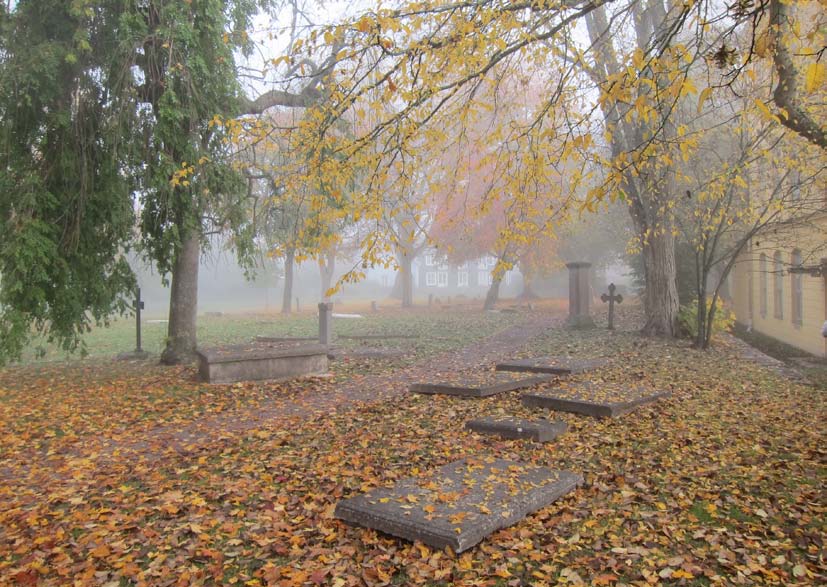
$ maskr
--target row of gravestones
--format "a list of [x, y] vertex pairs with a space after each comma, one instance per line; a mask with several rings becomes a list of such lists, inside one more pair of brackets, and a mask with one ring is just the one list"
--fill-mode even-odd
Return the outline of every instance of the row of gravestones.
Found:
[[[491, 457], [465, 458], [433, 470], [423, 476], [405, 479], [390, 488], [380, 488], [340, 501], [334, 515], [345, 522], [370, 528], [413, 541], [419, 541], [436, 548], [448, 547], [458, 553], [473, 547], [493, 532], [518, 522], [526, 516], [550, 504], [582, 483], [584, 478], [577, 473]], [[576, 359], [565, 357], [543, 357], [498, 364], [494, 373], [467, 375], [460, 381], [413, 384], [410, 391], [428, 394], [446, 394], [465, 397], [484, 397], [507, 391], [530, 387], [552, 380], [557, 376], [581, 373], [604, 366], [606, 359]], [[549, 390], [522, 394], [524, 405], [599, 417], [616, 417], [669, 394], [633, 386], [563, 382]], [[566, 430], [565, 422], [491, 417], [466, 422], [466, 427], [477, 432], [509, 438], [523, 438], [541, 442], [551, 441]]]

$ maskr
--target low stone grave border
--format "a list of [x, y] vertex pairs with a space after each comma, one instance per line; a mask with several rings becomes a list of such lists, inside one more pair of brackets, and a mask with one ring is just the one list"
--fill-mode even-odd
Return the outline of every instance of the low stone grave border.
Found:
[[527, 439], [542, 443], [549, 442], [566, 432], [568, 425], [564, 422], [555, 420], [551, 421], [542, 419], [533, 421], [515, 418], [486, 417], [466, 422], [465, 427], [470, 430], [481, 434], [492, 435], [510, 439]]
[[480, 385], [456, 383], [414, 383], [409, 386], [409, 392], [433, 395], [439, 394], [475, 398], [487, 397], [501, 393], [529, 387], [550, 381], [554, 378], [549, 375], [535, 375], [515, 380], [485, 385]]
[[526, 393], [521, 396], [522, 403], [527, 407], [542, 408], [600, 418], [614, 418], [628, 413], [639, 407], [670, 396], [672, 392], [664, 391], [658, 391], [644, 394], [632, 400], [615, 402], [590, 401], [585, 399], [574, 399], [557, 397], [553, 396], [553, 391], [538, 393]]
[[606, 366], [609, 361], [603, 358], [582, 359], [560, 356], [548, 356], [526, 359], [521, 359], [506, 361], [496, 364], [496, 370], [505, 371], [543, 373], [555, 375], [566, 375], [583, 373]]

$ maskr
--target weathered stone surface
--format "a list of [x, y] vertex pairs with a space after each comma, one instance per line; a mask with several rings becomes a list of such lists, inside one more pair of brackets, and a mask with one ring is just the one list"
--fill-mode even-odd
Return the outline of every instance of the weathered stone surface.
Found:
[[436, 469], [422, 477], [404, 479], [391, 488], [381, 488], [338, 502], [334, 516], [346, 522], [371, 528], [412, 541], [418, 540], [435, 548], [451, 547], [455, 552], [462, 552], [476, 545], [493, 532], [518, 522], [527, 515], [547, 506], [584, 482], [581, 475], [566, 471], [559, 471], [536, 465], [492, 458], [465, 458]]
[[341, 335], [337, 338], [345, 340], [349, 339], [352, 340], [381, 340], [404, 339], [415, 339], [419, 338], [419, 335], [413, 334], [364, 334], [360, 335]]
[[564, 356], [547, 356], [528, 359], [506, 361], [496, 365], [497, 371], [515, 371], [543, 373], [562, 375], [585, 372], [603, 367], [608, 363], [607, 359], [600, 358], [590, 359], [581, 359]]
[[455, 375], [456, 380], [448, 380], [438, 383], [417, 383], [410, 385], [409, 390], [416, 393], [453, 395], [465, 397], [485, 397], [508, 391], [529, 387], [551, 380], [551, 375], [528, 375], [524, 373], [499, 373], [491, 371], [464, 373]]
[[198, 350], [199, 362], [199, 375], [202, 381], [213, 383], [231, 383], [239, 381], [285, 379], [306, 375], [322, 374], [327, 372], [328, 367], [327, 348], [323, 345], [300, 342], [280, 342], [278, 343], [255, 343]]
[[503, 418], [487, 417], [466, 422], [466, 428], [482, 434], [489, 434], [511, 439], [528, 439], [540, 442], [550, 442], [567, 430], [567, 423], [560, 421], [539, 420], [533, 421], [515, 418]]
[[282, 336], [256, 336], [255, 342], [262, 343], [271, 343], [294, 342], [317, 342], [319, 337]]
[[404, 350], [391, 348], [363, 347], [348, 348], [336, 347], [330, 347], [328, 350], [328, 359], [333, 360], [366, 359], [387, 359], [400, 358], [406, 354]]
[[588, 382], [578, 382], [551, 390], [535, 393], [522, 394], [522, 401], [526, 406], [546, 408], [551, 410], [568, 412], [597, 417], [615, 417], [629, 412], [640, 406], [671, 395], [670, 392], [652, 390], [645, 387], [612, 383], [595, 384]]

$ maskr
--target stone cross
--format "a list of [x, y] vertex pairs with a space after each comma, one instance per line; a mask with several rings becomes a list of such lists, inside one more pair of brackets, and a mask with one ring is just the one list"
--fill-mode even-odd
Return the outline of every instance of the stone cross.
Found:
[[318, 303], [319, 317], [319, 343], [325, 345], [330, 345], [332, 341], [332, 317], [333, 303], [327, 302]]
[[591, 328], [595, 326], [589, 308], [591, 296], [589, 276], [589, 269], [591, 264], [587, 262], [573, 262], [565, 264], [569, 271], [569, 312], [568, 325], [575, 328]]
[[605, 303], [609, 302], [608, 323], [608, 330], [614, 330], [614, 326], [613, 322], [614, 316], [614, 303], [622, 303], [623, 299], [622, 295], [620, 294], [615, 295], [616, 286], [612, 283], [608, 285], [609, 294], [601, 294], [601, 300]]
[[144, 308], [144, 301], [141, 300], [141, 290], [138, 286], [136, 293], [135, 305], [136, 319], [136, 353], [142, 353], [141, 319], [141, 312]]

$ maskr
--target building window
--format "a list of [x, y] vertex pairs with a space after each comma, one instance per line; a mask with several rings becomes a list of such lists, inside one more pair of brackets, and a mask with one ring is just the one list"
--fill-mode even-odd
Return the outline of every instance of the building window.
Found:
[[765, 253], [761, 253], [759, 259], [759, 271], [760, 275], [759, 280], [759, 297], [760, 315], [763, 319], [767, 317], [768, 307], [768, 276], [767, 257]]
[[426, 286], [431, 287], [432, 287], [436, 286], [437, 280], [436, 272], [434, 272], [430, 271], [426, 273]]
[[448, 287], [448, 273], [445, 271], [441, 271], [437, 273], [437, 287]]
[[492, 276], [490, 272], [486, 271], [478, 271], [478, 284], [481, 286], [490, 286], [492, 283]]
[[773, 257], [774, 299], [774, 317], [778, 319], [783, 319], [783, 266], [782, 257], [780, 252], [776, 252]]
[[433, 266], [434, 264], [434, 255], [430, 253], [425, 255], [425, 265], [428, 266]]
[[486, 269], [487, 267], [487, 261], [485, 257], [483, 257], [478, 260], [478, 268], [481, 269]]
[[[795, 273], [791, 272], [792, 308], [792, 323], [799, 328], [803, 325], [803, 275], [800, 273]], [[791, 261], [792, 267], [802, 267], [802, 254], [800, 250], [794, 249], [791, 255]]]
[[497, 259], [494, 257], [489, 257], [487, 258], [488, 266], [490, 267], [494, 267], [497, 263]]
[[467, 287], [469, 283], [469, 275], [467, 271], [461, 271], [457, 273], [458, 280], [458, 284], [457, 282], [458, 287]]
[[468, 261], [464, 262], [456, 268], [460, 271], [467, 271], [468, 269]]

